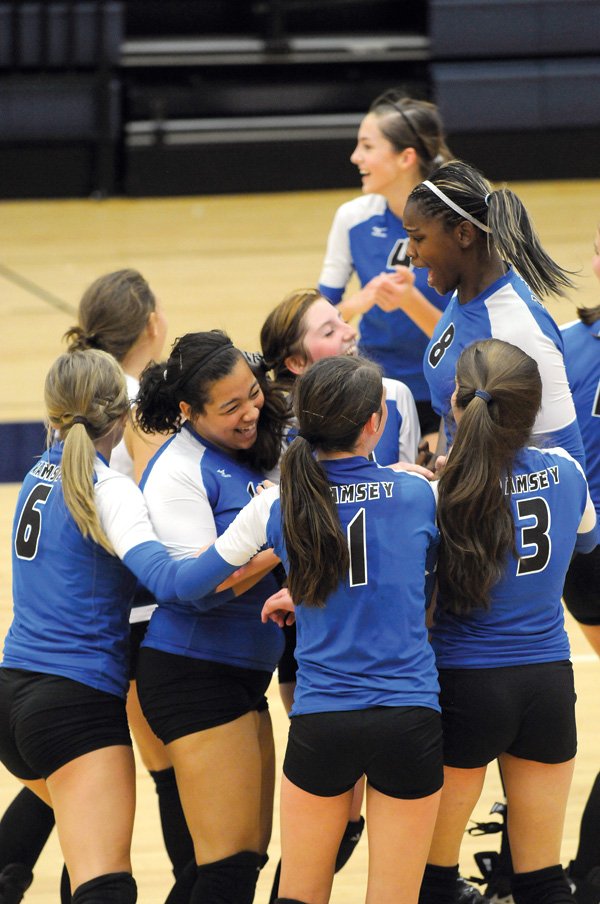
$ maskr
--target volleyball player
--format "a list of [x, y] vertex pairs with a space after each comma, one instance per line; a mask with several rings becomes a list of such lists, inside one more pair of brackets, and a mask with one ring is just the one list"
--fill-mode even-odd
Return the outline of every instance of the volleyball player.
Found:
[[[265, 693], [283, 647], [283, 637], [275, 625], [262, 625], [259, 616], [262, 603], [280, 586], [270, 572], [279, 560], [265, 551], [264, 575], [236, 601], [220, 606], [194, 600], [185, 605], [175, 602], [162, 605], [153, 613], [140, 653], [137, 684], [143, 711], [156, 735], [162, 740], [173, 763], [182, 804], [195, 849], [193, 888], [189, 896], [189, 874], [178, 880], [168, 901], [249, 903], [253, 900], [258, 871], [265, 861], [271, 831], [274, 787], [274, 741]], [[173, 556], [188, 557], [221, 534], [279, 459], [288, 408], [279, 392], [255, 375], [242, 355], [223, 332], [215, 331], [186, 334], [175, 343], [166, 362], [149, 366], [142, 375], [136, 417], [144, 430], [174, 434], [152, 460], [141, 484], [155, 529]]]
[[[381, 365], [385, 376], [407, 384], [416, 400], [423, 435], [437, 433], [440, 418], [432, 411], [428, 388], [422, 372], [422, 358], [428, 339], [448, 299], [442, 298], [428, 285], [426, 271], [413, 269], [407, 253], [408, 238], [403, 223], [404, 209], [409, 192], [441, 164], [452, 156], [446, 144], [441, 119], [434, 104], [406, 97], [399, 89], [390, 89], [375, 99], [360, 126], [356, 148], [350, 158], [361, 174], [363, 196], [342, 205], [335, 215], [319, 280], [319, 291], [337, 306], [346, 320], [360, 313], [360, 352]], [[357, 274], [362, 289], [347, 297], [342, 297], [353, 272]]]
[[442, 539], [438, 569], [439, 592], [431, 635], [440, 677], [445, 766], [442, 798], [419, 904], [449, 904], [453, 901], [460, 845], [467, 822], [482, 790], [487, 764], [499, 757], [508, 801], [508, 827], [514, 870], [511, 887], [515, 904], [565, 904], [574, 900], [560, 863], [561, 838], [576, 749], [575, 694], [561, 599], [564, 577], [574, 549], [589, 551], [599, 539], [596, 518], [581, 465], [562, 449], [529, 446], [543, 396], [542, 381], [536, 361], [517, 347], [495, 339], [472, 343], [459, 356], [451, 403], [457, 430], [439, 485], [438, 520]]
[[[600, 306], [578, 309], [579, 320], [561, 327], [565, 348], [565, 362], [576, 408], [586, 455], [586, 471], [591, 495], [600, 519]], [[564, 602], [596, 652], [600, 654], [600, 546], [596, 546], [590, 554], [574, 556], [567, 574], [563, 595]], [[578, 904], [598, 904], [600, 900], [600, 774], [595, 781], [583, 812], [577, 853], [568, 870]], [[592, 267], [596, 276], [600, 279], [600, 230], [596, 231]]]
[[564, 366], [562, 334], [552, 318], [535, 295], [562, 294], [573, 285], [569, 274], [549, 257], [540, 244], [526, 210], [516, 195], [508, 189], [495, 190], [475, 169], [455, 160], [441, 167], [411, 192], [405, 210], [404, 222], [409, 238], [408, 254], [416, 267], [428, 267], [428, 282], [442, 297], [452, 292], [452, 298], [436, 327], [426, 351], [423, 364], [434, 407], [444, 418], [448, 440], [452, 439], [454, 428], [451, 399], [455, 383], [456, 362], [462, 350], [476, 340], [493, 337], [515, 344], [537, 360], [542, 380], [543, 400], [533, 428], [534, 440], [564, 447], [583, 464], [584, 454], [574, 406]]

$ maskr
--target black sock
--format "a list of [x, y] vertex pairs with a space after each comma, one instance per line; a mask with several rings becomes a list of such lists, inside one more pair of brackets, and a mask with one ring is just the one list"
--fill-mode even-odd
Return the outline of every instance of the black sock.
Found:
[[137, 888], [134, 878], [127, 872], [117, 872], [99, 876], [80, 885], [73, 894], [73, 904], [134, 904], [137, 900]]
[[196, 881], [198, 868], [194, 858], [184, 868], [179, 871], [175, 882], [164, 904], [189, 904], [192, 891]]
[[54, 811], [36, 795], [27, 788], [23, 788], [6, 809], [0, 821], [0, 873], [6, 865], [14, 863], [23, 864], [31, 873], [54, 825]]
[[6, 865], [0, 873], [0, 900], [1, 904], [18, 904], [22, 901], [25, 892], [30, 885], [33, 878], [32, 874], [28, 868], [19, 862]]
[[279, 886], [281, 873], [281, 858], [277, 865], [274, 877], [268, 904], [275, 904], [279, 890]]
[[197, 867], [197, 877], [190, 900], [191, 904], [252, 904], [261, 862], [261, 854], [249, 851], [243, 851], [229, 857]]
[[66, 865], [63, 865], [63, 869], [61, 874], [60, 889], [60, 900], [61, 904], [71, 904], [72, 900], [70, 884], [70, 879]]
[[512, 891], [515, 904], [573, 904], [574, 900], [569, 883], [560, 864], [525, 873], [514, 873], [512, 880]]
[[457, 881], [459, 873], [458, 866], [446, 867], [439, 866], [428, 863], [425, 869], [419, 897], [418, 904], [452, 904], [456, 902], [458, 890]]
[[600, 864], [600, 772], [594, 782], [584, 809], [581, 820], [578, 849], [575, 859], [571, 864], [571, 871], [575, 877], [585, 878], [592, 869]]
[[195, 856], [193, 842], [186, 823], [179, 796], [174, 769], [171, 767], [160, 771], [149, 771], [155, 783], [159, 804], [159, 809], [162, 831], [166, 850], [173, 867], [175, 878]]
[[335, 868], [336, 873], [340, 871], [350, 858], [356, 847], [361, 837], [365, 823], [364, 817], [360, 816], [358, 821], [349, 821], [343, 835], [336, 859]]

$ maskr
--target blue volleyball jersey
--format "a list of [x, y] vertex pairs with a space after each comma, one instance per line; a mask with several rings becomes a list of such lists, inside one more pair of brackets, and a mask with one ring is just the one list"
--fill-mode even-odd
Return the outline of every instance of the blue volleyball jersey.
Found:
[[[61, 481], [62, 444], [57, 444], [44, 454], [26, 476], [19, 494], [13, 526], [12, 559], [14, 616], [5, 641], [3, 666], [63, 676], [103, 691], [124, 697], [129, 683], [129, 606], [138, 577], [158, 599], [174, 595], [176, 573], [194, 566], [172, 561], [153, 530], [141, 492], [129, 478], [111, 469], [101, 457], [97, 455], [94, 482], [95, 502], [100, 522], [117, 555], [111, 555], [93, 540], [84, 538], [65, 505]], [[223, 601], [232, 594], [222, 594]]]
[[[363, 195], [344, 204], [337, 211], [329, 235], [326, 254], [319, 280], [319, 291], [335, 304], [340, 302], [354, 270], [363, 288], [371, 279], [385, 272], [394, 272], [396, 266], [413, 266], [407, 256], [408, 238], [401, 219], [393, 214], [382, 195]], [[429, 391], [422, 371], [422, 358], [427, 342], [426, 334], [402, 311], [385, 312], [376, 305], [360, 317], [360, 352], [381, 365], [386, 376], [406, 382], [418, 401], [429, 399]], [[432, 303], [442, 311], [451, 296], [441, 296], [427, 285], [427, 269], [414, 267], [416, 288]]]
[[542, 404], [534, 425], [533, 438], [541, 445], [562, 446], [582, 463], [585, 459], [563, 357], [563, 342], [561, 332], [549, 313], [511, 267], [507, 272], [479, 295], [465, 304], [460, 304], [456, 291], [437, 325], [424, 357], [424, 372], [430, 389], [433, 407], [445, 420], [447, 437], [450, 443], [456, 429], [451, 410], [451, 397], [454, 391], [456, 364], [461, 352], [475, 341], [493, 338], [508, 342], [520, 348], [537, 361], [542, 381]]
[[528, 447], [521, 451], [515, 462], [512, 484], [511, 506], [515, 524], [516, 547], [520, 558], [509, 555], [503, 577], [492, 589], [490, 609], [486, 611], [479, 609], [466, 616], [453, 614], [444, 609], [444, 597], [440, 588], [431, 637], [438, 668], [489, 668], [565, 660], [570, 654], [561, 601], [565, 575], [574, 550], [589, 551], [596, 544], [598, 536], [595, 513], [581, 466], [565, 450]]
[[564, 325], [561, 329], [563, 335], [565, 364], [574, 401], [586, 456], [586, 472], [591, 496], [600, 518], [600, 319], [589, 326], [580, 321]]
[[[348, 576], [327, 599], [325, 608], [296, 607], [298, 672], [292, 715], [313, 712], [351, 710], [377, 706], [423, 706], [439, 710], [437, 674], [425, 624], [426, 574], [434, 572], [438, 538], [435, 522], [435, 499], [430, 483], [415, 473], [392, 471], [360, 456], [323, 462], [350, 550], [350, 570]], [[217, 542], [213, 550], [206, 554], [208, 587], [221, 578], [224, 562], [232, 569], [246, 562], [264, 543], [273, 547], [286, 567], [278, 488], [270, 488], [254, 498]]]
[[[203, 439], [187, 424], [159, 450], [146, 469], [141, 485], [156, 533], [174, 558], [181, 559], [193, 556], [221, 535], [252, 496], [264, 476]], [[283, 650], [283, 637], [276, 624], [261, 624], [260, 614], [264, 600], [280, 588], [275, 578], [270, 573], [248, 591], [235, 599], [219, 605], [219, 594], [214, 597], [215, 606], [196, 600], [185, 603], [174, 598], [160, 603], [153, 614], [143, 644], [162, 651], [254, 669], [274, 670]]]

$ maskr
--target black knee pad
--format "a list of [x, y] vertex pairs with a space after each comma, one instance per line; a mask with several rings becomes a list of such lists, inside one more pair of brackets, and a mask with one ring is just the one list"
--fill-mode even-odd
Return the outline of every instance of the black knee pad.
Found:
[[458, 865], [450, 867], [443, 867], [428, 863], [425, 868], [423, 879], [417, 904], [456, 904], [459, 890], [458, 885]]
[[273, 904], [306, 904], [306, 902], [303, 902], [297, 899], [281, 898], [277, 898]]
[[76, 890], [73, 896], [73, 904], [134, 904], [137, 900], [137, 888], [134, 878], [127, 872], [116, 872], [102, 875], [80, 885]]
[[254, 897], [257, 880], [263, 858], [258, 853], [250, 851], [243, 851], [218, 861], [198, 866], [196, 882], [190, 900], [190, 904], [201, 904], [208, 900], [213, 904], [252, 904]]

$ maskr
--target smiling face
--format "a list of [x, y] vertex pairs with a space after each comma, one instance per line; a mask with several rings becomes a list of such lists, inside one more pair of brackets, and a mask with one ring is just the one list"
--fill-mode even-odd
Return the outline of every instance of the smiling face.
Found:
[[384, 195], [397, 188], [397, 184], [402, 172], [402, 162], [405, 156], [405, 150], [398, 152], [387, 138], [382, 133], [378, 123], [378, 117], [371, 113], [364, 118], [360, 126], [356, 146], [350, 158], [352, 163], [358, 167], [362, 180], [362, 189], [364, 193], [375, 193]]
[[209, 398], [201, 414], [193, 414], [188, 402], [180, 402], [180, 409], [196, 432], [203, 438], [226, 451], [237, 451], [251, 448], [256, 441], [259, 417], [264, 403], [264, 396], [255, 376], [244, 359], [240, 357], [229, 374], [214, 382], [209, 390]]
[[441, 295], [455, 290], [461, 281], [463, 260], [461, 252], [461, 245], [458, 239], [458, 227], [449, 230], [441, 218], [425, 218], [414, 201], [408, 201], [404, 213], [404, 225], [409, 237], [407, 253], [414, 266], [429, 269], [427, 283]]
[[304, 331], [302, 342], [303, 355], [293, 355], [286, 359], [286, 365], [291, 372], [300, 375], [313, 363], [323, 358], [342, 355], [357, 355], [356, 343], [357, 333], [356, 329], [350, 324], [345, 323], [336, 307], [324, 298], [320, 297], [308, 308], [302, 319], [302, 327]]

